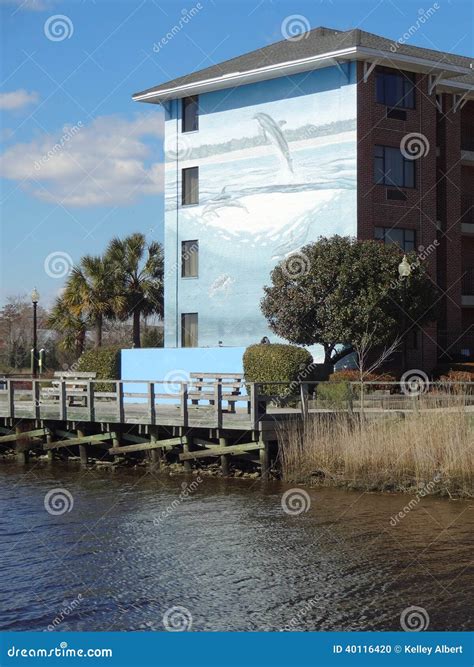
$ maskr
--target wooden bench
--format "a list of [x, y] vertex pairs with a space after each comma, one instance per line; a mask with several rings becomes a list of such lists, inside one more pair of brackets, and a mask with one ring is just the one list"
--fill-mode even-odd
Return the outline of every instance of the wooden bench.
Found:
[[198, 405], [201, 400], [209, 401], [209, 405], [214, 405], [215, 401], [215, 387], [217, 383], [221, 385], [222, 389], [222, 400], [227, 400], [228, 411], [234, 413], [235, 411], [235, 404], [242, 393], [244, 378], [243, 374], [239, 373], [202, 373], [196, 372], [190, 374], [190, 385], [188, 395], [192, 402], [192, 405]]
[[90, 381], [96, 379], [97, 372], [63, 372], [59, 371], [54, 373], [52, 383], [52, 387], [43, 389], [43, 394], [55, 400], [59, 400], [60, 396], [60, 386], [61, 382], [66, 382], [66, 392], [68, 395], [68, 406], [76, 406], [87, 407], [87, 386]]

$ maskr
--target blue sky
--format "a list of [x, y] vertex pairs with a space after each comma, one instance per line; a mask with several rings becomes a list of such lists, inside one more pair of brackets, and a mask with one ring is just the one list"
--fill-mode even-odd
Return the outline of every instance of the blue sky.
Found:
[[[345, 30], [355, 26], [397, 40], [435, 3], [418, 0], [315, 0], [298, 2], [283, 0], [177, 0], [0, 0], [2, 30], [0, 99], [2, 156], [0, 299], [29, 292], [35, 284], [41, 293], [44, 306], [50, 304], [64, 284], [64, 273], [84, 254], [101, 252], [111, 237], [139, 230], [162, 241], [162, 119], [160, 107], [131, 102], [132, 93], [282, 39], [282, 25], [287, 17], [300, 14], [299, 23], [314, 28], [321, 25]], [[473, 52], [473, 5], [471, 0], [438, 0], [436, 11], [408, 43], [470, 56]], [[176, 35], [158, 50], [153, 48], [179, 21], [181, 15], [197, 7], [198, 11]]]

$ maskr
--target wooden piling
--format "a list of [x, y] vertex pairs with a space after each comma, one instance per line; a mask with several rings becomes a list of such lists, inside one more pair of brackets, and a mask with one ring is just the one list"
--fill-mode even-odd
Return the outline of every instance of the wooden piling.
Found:
[[[87, 465], [88, 461], [88, 458], [87, 445], [83, 444], [79, 444], [79, 452], [81, 465]], [[78, 429], [77, 432], [77, 437], [80, 438], [85, 438], [85, 432], [82, 430]]]
[[23, 430], [20, 425], [15, 425], [15, 433], [17, 437], [15, 446], [16, 456], [16, 460], [20, 465], [24, 465], [28, 463], [29, 453], [28, 448], [29, 440], [28, 436], [21, 437]]
[[263, 447], [259, 451], [259, 457], [261, 468], [261, 477], [262, 481], [267, 481], [269, 478], [269, 469], [270, 465], [269, 450], [269, 442], [261, 440]]
[[[221, 463], [221, 467], [222, 475], [224, 476], [228, 476], [229, 474], [229, 459], [230, 459], [229, 455], [221, 455], [220, 459]], [[228, 445], [228, 439], [223, 437], [219, 437], [219, 445], [224, 447]]]
[[[190, 451], [190, 445], [192, 441], [191, 437], [186, 436], [182, 436], [183, 448], [183, 453], [189, 453]], [[191, 461], [187, 459], [183, 461], [183, 464], [185, 472], [191, 472], [192, 468]]]

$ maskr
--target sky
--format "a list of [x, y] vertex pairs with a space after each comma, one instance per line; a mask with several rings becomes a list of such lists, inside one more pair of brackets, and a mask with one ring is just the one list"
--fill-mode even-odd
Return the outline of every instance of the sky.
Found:
[[[35, 285], [40, 292], [42, 305], [50, 306], [61, 290], [71, 267], [85, 254], [100, 254], [112, 237], [142, 231], [150, 241], [163, 239], [162, 111], [159, 106], [131, 101], [132, 94], [176, 77], [203, 68], [282, 39], [287, 29], [302, 30], [324, 26], [344, 30], [356, 27], [397, 40], [415, 24], [419, 16], [431, 8], [430, 17], [407, 43], [472, 57], [474, 50], [474, 2], [467, 0], [363, 0], [187, 0], [0, 0], [1, 25], [0, 106], [1, 245], [0, 300], [3, 304], [9, 296], [29, 294]], [[191, 18], [167, 40], [163, 40], [185, 14]]]

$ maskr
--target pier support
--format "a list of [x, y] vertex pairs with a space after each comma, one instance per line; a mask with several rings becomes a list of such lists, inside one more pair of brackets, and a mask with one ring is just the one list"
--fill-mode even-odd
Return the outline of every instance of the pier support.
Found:
[[[192, 440], [191, 438], [187, 436], [183, 436], [182, 438], [183, 446], [183, 454], [191, 452], [190, 451], [190, 445], [192, 444]], [[184, 471], [186, 472], [190, 472], [192, 471], [192, 467], [191, 462], [189, 459], [187, 459], [183, 461]]]
[[[79, 449], [80, 461], [81, 465], [87, 465], [88, 461], [87, 451], [87, 447], [84, 443], [79, 445]], [[85, 438], [85, 432], [82, 430], [78, 429], [77, 432], [77, 437], [80, 438]]]
[[[47, 452], [47, 459], [48, 463], [52, 463], [54, 454], [52, 449], [48, 449]], [[46, 438], [46, 445], [51, 445], [52, 441], [52, 435], [47, 433]]]
[[28, 463], [29, 455], [29, 437], [25, 436], [21, 437], [23, 431], [20, 425], [15, 426], [15, 433], [17, 437], [15, 446], [16, 456], [16, 460], [20, 465], [24, 465]]
[[[222, 475], [224, 476], [228, 476], [229, 474], [229, 459], [230, 459], [229, 455], [221, 455], [220, 459], [221, 463], [221, 467]], [[223, 447], [228, 445], [228, 439], [226, 438], [219, 438], [219, 445]]]
[[261, 440], [261, 444], [264, 446], [259, 450], [259, 459], [261, 467], [261, 477], [262, 481], [267, 481], [269, 478], [270, 458], [269, 455], [269, 442], [267, 441]]

